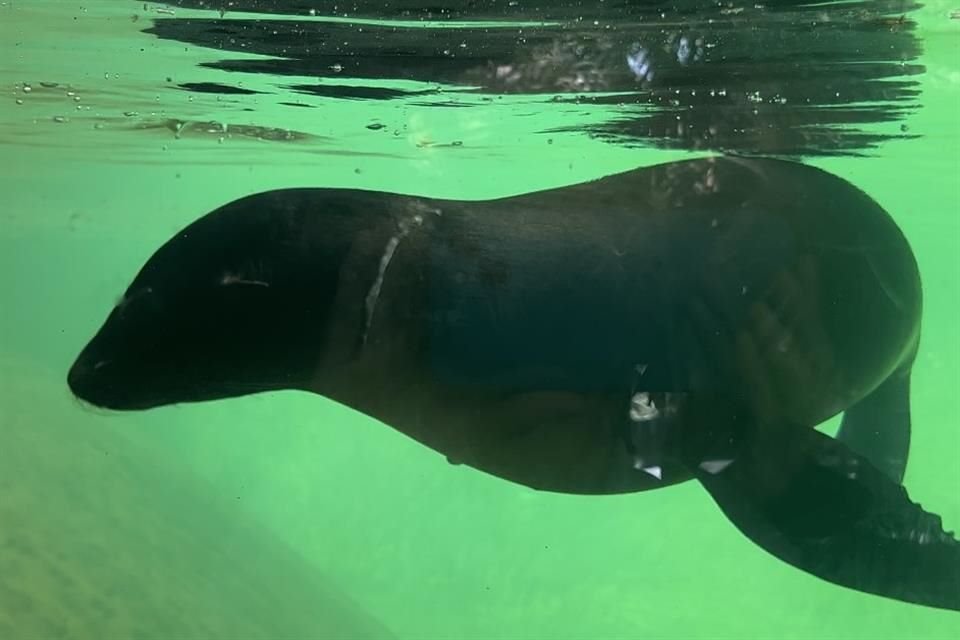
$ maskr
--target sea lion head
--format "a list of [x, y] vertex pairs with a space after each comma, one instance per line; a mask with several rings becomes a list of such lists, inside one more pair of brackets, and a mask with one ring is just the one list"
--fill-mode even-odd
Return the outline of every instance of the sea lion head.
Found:
[[149, 259], [69, 371], [68, 384], [76, 396], [96, 406], [118, 410], [141, 409], [183, 402], [202, 401], [279, 389], [304, 387], [317, 363], [336, 290], [342, 258], [350, 239], [343, 225], [348, 218], [334, 192], [327, 197], [309, 190], [275, 196], [267, 194], [241, 199], [205, 216], [173, 237]]

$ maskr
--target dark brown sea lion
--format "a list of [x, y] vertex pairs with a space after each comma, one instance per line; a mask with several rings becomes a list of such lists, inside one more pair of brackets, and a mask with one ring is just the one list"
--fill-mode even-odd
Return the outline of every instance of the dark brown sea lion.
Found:
[[[539, 490], [594, 494], [639, 491], [697, 478], [736, 526], [764, 549], [807, 572], [855, 589], [931, 606], [960, 609], [960, 545], [936, 517], [910, 501], [901, 483], [909, 445], [909, 377], [920, 334], [921, 288], [915, 257], [888, 213], [850, 183], [815, 168], [777, 160], [711, 158], [657, 165], [569, 187], [492, 200], [465, 202], [345, 189], [290, 189], [248, 196], [212, 212], [177, 234], [150, 259], [68, 374], [74, 394], [100, 407], [130, 410], [291, 388], [319, 393], [375, 417], [456, 461]], [[842, 411], [845, 417], [836, 440], [812, 428]]]

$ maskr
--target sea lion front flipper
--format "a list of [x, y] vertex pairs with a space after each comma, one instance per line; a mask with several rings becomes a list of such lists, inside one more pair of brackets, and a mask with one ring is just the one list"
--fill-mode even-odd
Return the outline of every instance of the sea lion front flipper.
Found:
[[833, 583], [899, 600], [960, 611], [960, 542], [942, 528], [941, 519], [911, 501], [905, 489], [844, 444], [812, 429], [789, 430], [793, 441], [782, 443], [786, 448], [776, 452], [751, 450], [737, 457], [733, 463], [718, 471], [705, 464], [693, 471], [733, 524], [755, 543], [787, 563]]
[[910, 368], [895, 372], [876, 389], [855, 405], [845, 410], [837, 438], [856, 452], [870, 460], [877, 468], [897, 483], [902, 482], [908, 459], [911, 430], [911, 420], [909, 399], [910, 379]]

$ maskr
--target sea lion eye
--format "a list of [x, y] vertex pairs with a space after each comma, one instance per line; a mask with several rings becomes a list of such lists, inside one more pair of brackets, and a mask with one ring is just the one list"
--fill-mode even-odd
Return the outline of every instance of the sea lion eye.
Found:
[[219, 278], [218, 283], [223, 286], [245, 285], [250, 286], [269, 287], [270, 283], [263, 279], [258, 278], [246, 277], [240, 273], [226, 271]]

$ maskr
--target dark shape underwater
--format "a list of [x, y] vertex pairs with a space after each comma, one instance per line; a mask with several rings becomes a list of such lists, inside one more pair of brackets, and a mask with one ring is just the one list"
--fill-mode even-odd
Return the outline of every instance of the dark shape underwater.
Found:
[[[98, 407], [132, 410], [293, 388], [321, 394], [380, 420], [455, 461], [540, 490], [587, 494], [634, 492], [698, 479], [742, 533], [776, 557], [835, 584], [910, 602], [960, 611], [960, 545], [935, 516], [911, 501], [901, 483], [910, 447], [909, 378], [920, 334], [921, 284], [912, 251], [889, 215], [864, 193], [838, 177], [798, 163], [720, 157], [662, 164], [563, 188], [485, 201], [450, 201], [352, 189], [288, 189], [253, 195], [225, 205], [185, 228], [152, 256], [68, 374], [74, 394]], [[812, 428], [842, 411], [844, 415], [837, 439]]]

